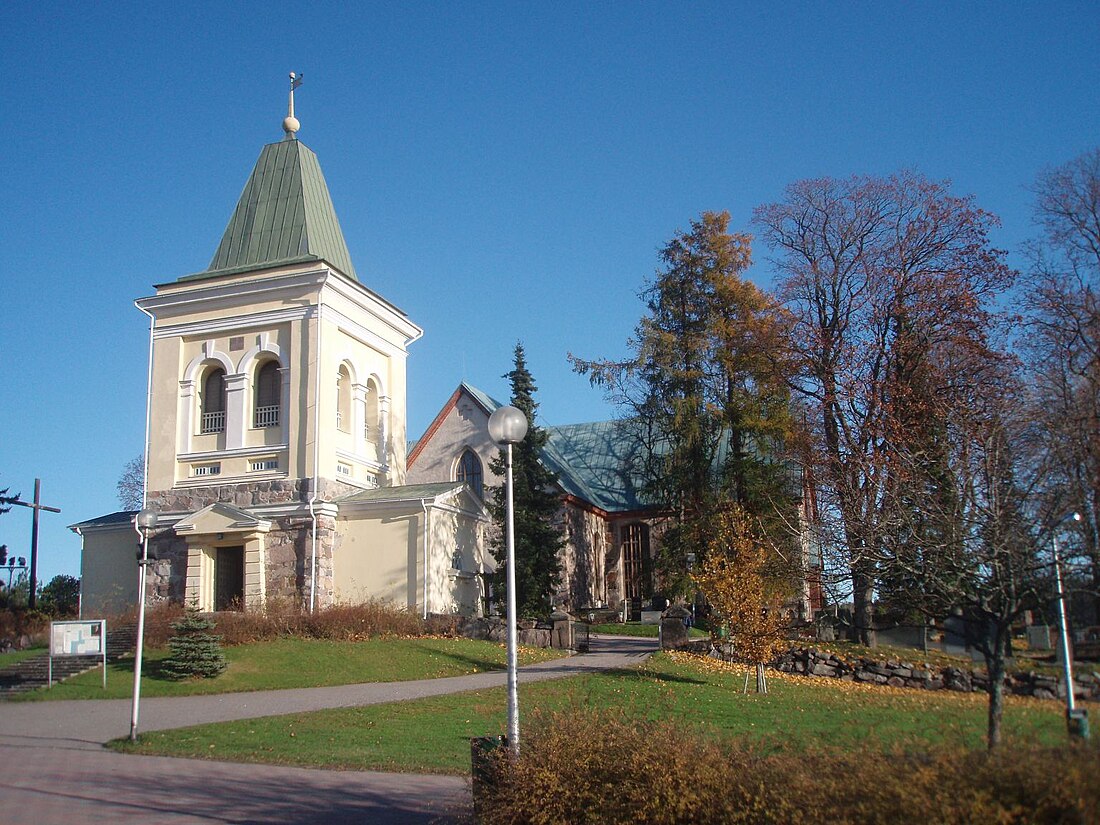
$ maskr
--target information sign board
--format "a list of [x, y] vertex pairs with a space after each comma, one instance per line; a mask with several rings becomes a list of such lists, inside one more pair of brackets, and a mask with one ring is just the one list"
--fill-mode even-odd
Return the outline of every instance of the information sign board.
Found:
[[97, 655], [103, 658], [103, 686], [106, 687], [106, 620], [78, 620], [76, 621], [59, 621], [51, 623], [48, 677], [48, 687], [52, 687], [52, 661], [54, 657]]

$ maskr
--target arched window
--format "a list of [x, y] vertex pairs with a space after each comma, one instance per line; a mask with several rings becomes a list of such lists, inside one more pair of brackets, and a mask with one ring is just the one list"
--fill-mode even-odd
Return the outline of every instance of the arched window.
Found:
[[477, 498], [483, 498], [483, 471], [481, 462], [477, 455], [470, 449], [466, 449], [463, 453], [456, 468], [456, 481], [464, 481], [470, 486]]
[[648, 566], [649, 540], [649, 527], [644, 523], [634, 523], [622, 526], [620, 534], [625, 590], [625, 597], [632, 600], [641, 599], [649, 595]]
[[277, 427], [280, 422], [280, 409], [281, 379], [278, 361], [267, 361], [257, 370], [255, 382], [254, 419], [253, 427], [258, 428]]
[[213, 368], [206, 373], [202, 383], [201, 408], [201, 433], [215, 433], [224, 432], [225, 428], [226, 409], [225, 386], [225, 371], [220, 368]]
[[341, 363], [337, 376], [337, 403], [336, 424], [338, 429], [345, 432], [350, 432], [351, 426], [351, 381], [350, 374], [346, 366]]

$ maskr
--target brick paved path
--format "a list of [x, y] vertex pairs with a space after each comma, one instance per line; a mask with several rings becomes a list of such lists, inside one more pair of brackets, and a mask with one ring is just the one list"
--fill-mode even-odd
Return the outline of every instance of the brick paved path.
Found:
[[[102, 743], [129, 733], [130, 700], [28, 703], [0, 703], [0, 821], [6, 825], [53, 825], [167, 823], [318, 823], [368, 822], [379, 825], [446, 821], [469, 808], [469, 786], [465, 777], [332, 771], [125, 755], [103, 749]], [[504, 685], [505, 673], [497, 672], [443, 679], [177, 698], [153, 698], [141, 701], [140, 731], [176, 728], [193, 724], [398, 701]], [[655, 648], [654, 639], [594, 638], [592, 653], [521, 668], [520, 685], [524, 683], [638, 664]]]

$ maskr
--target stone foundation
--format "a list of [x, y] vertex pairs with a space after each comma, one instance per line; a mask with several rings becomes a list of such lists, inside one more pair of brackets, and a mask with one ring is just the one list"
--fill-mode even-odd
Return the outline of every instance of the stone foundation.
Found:
[[[210, 505], [221, 502], [245, 509], [268, 504], [295, 503], [306, 503], [311, 499], [312, 478], [300, 479], [274, 479], [252, 482], [239, 482], [155, 491], [148, 493], [148, 504], [166, 513], [194, 512]], [[362, 491], [360, 488], [335, 480], [319, 479], [317, 498], [322, 501], [330, 501]]]
[[[264, 537], [266, 598], [270, 600], [291, 600], [305, 607], [309, 605], [312, 570], [312, 520], [308, 515], [296, 514], [272, 519], [271, 529]], [[275, 479], [248, 483], [238, 483], [149, 492], [148, 502], [162, 512], [175, 514], [192, 513], [219, 502], [246, 509], [268, 504], [305, 504], [310, 499], [311, 479]], [[153, 599], [184, 601], [186, 585], [188, 550], [187, 542], [170, 529], [158, 534], [150, 543], [150, 554], [156, 561], [150, 565], [148, 575]], [[339, 541], [334, 518], [321, 515], [318, 520], [317, 540], [316, 603], [320, 606], [332, 605], [335, 596], [332, 563], [333, 552]], [[325, 501], [356, 492], [356, 488], [341, 482], [322, 479], [318, 485], [319, 499]]]
[[[769, 665], [781, 672], [806, 676], [922, 690], [947, 690], [961, 692], [986, 692], [988, 683], [985, 671], [965, 670], [953, 667], [939, 668], [928, 663], [870, 659], [862, 657], [849, 661], [831, 653], [811, 648], [797, 647], [784, 652]], [[1053, 676], [1027, 671], [1006, 674], [1005, 693], [1044, 699], [1064, 699], [1066, 694], [1064, 681]], [[1077, 663], [1074, 672], [1074, 695], [1077, 699], [1100, 701], [1100, 669], [1090, 668], [1084, 663]], [[708, 640], [690, 644], [694, 652], [727, 661], [734, 661], [734, 652], [728, 644], [717, 644]]]

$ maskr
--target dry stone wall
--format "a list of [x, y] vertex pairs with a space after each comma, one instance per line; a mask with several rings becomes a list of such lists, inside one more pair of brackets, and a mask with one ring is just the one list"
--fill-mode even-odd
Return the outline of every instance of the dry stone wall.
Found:
[[[985, 672], [952, 667], [940, 668], [927, 663], [861, 657], [848, 661], [834, 653], [806, 647], [794, 647], [779, 656], [771, 665], [780, 672], [806, 676], [921, 690], [946, 690], [960, 692], [983, 692], [987, 690], [987, 678]], [[1065, 681], [1049, 674], [1030, 671], [1008, 673], [1005, 688], [1007, 693], [1044, 699], [1065, 699]], [[1100, 670], [1078, 662], [1074, 672], [1074, 694], [1077, 699], [1100, 701]], [[696, 649], [709, 657], [732, 661], [735, 657], [730, 645], [705, 642]]]

